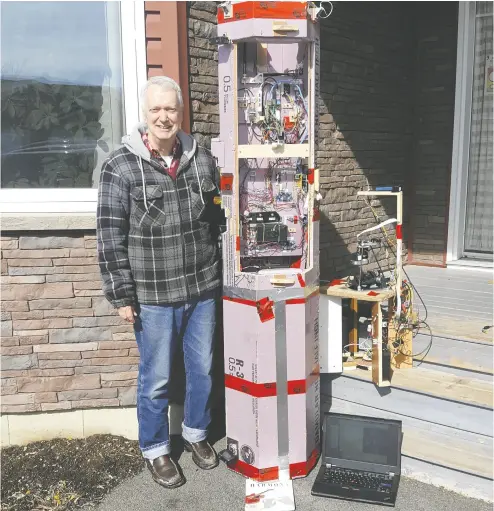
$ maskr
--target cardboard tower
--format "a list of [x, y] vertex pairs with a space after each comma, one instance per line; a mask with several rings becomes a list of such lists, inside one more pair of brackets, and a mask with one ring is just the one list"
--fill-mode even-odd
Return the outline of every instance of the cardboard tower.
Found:
[[315, 16], [308, 2], [225, 2], [218, 9], [218, 37], [220, 136], [212, 141], [212, 150], [221, 172], [221, 199], [226, 218], [226, 230], [222, 239], [224, 282], [224, 334], [227, 446], [231, 459], [227, 466], [248, 478], [263, 481], [278, 479], [282, 471], [293, 478], [306, 476], [317, 462], [320, 446], [319, 364], [319, 239], [318, 174], [314, 160], [317, 120], [316, 100], [319, 83], [319, 34]]

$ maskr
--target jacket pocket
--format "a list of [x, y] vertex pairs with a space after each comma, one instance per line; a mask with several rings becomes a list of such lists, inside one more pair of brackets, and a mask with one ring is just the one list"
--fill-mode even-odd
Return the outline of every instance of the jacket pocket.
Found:
[[148, 185], [145, 187], [134, 187], [131, 191], [133, 216], [139, 226], [144, 225], [150, 226], [153, 225], [162, 225], [166, 223], [166, 215], [163, 209], [163, 191], [161, 185]]
[[[207, 203], [203, 203], [203, 199], [199, 192], [191, 192], [192, 214], [192, 221], [198, 221], [202, 222], [205, 221], [205, 215], [207, 207]], [[206, 198], [204, 196], [204, 202], [206, 202]]]

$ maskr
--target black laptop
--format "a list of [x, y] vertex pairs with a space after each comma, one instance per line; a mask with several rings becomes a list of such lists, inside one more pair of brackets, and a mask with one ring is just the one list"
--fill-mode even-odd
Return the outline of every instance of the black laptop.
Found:
[[400, 479], [402, 426], [401, 421], [333, 413], [329, 412], [324, 415], [322, 459], [321, 467], [312, 488], [312, 495], [357, 501], [391, 506], [395, 504]]

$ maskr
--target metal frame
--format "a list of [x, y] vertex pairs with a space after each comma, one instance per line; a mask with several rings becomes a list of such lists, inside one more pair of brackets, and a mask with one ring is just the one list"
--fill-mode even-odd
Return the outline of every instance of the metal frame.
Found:
[[356, 193], [359, 196], [395, 196], [397, 200], [397, 223], [396, 227], [397, 233], [396, 260], [396, 315], [399, 315], [401, 310], [402, 270], [402, 235], [398, 236], [398, 231], [401, 231], [403, 220], [403, 191], [396, 192], [384, 191], [360, 191]]
[[[147, 79], [146, 70], [144, 0], [136, 0], [132, 2], [120, 2], [122, 60], [125, 128], [128, 132], [138, 122], [140, 114], [139, 95], [139, 89]], [[39, 213], [59, 213], [65, 215], [79, 215], [83, 213], [95, 213], [97, 204], [97, 189], [85, 188], [56, 189], [46, 188], [44, 189], [0, 189], [0, 212], [12, 215], [35, 215]]]

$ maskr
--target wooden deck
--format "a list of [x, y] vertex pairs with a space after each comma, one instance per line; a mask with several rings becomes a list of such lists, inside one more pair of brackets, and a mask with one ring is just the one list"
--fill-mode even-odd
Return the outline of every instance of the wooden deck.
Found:
[[[490, 329], [487, 333], [482, 333], [483, 328], [494, 324], [493, 317], [493, 273], [488, 271], [479, 271], [467, 269], [446, 269], [415, 266], [406, 266], [405, 270], [424, 301], [427, 309], [427, 321], [435, 334], [478, 340], [492, 341], [494, 329]], [[418, 306], [421, 317], [425, 317], [425, 309], [417, 296], [415, 301]]]

